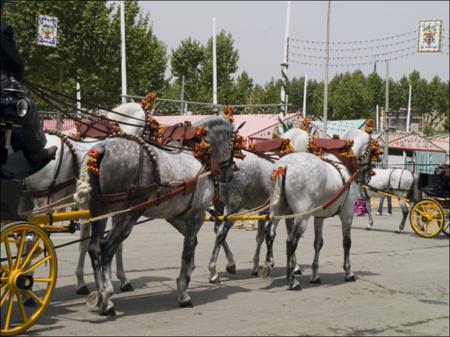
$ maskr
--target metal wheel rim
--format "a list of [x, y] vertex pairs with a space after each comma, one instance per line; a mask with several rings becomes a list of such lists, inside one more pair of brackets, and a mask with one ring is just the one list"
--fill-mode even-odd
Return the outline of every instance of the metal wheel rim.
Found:
[[[1, 249], [2, 253], [1, 268], [1, 335], [12, 335], [20, 333], [26, 330], [36, 323], [45, 310], [51, 298], [56, 284], [57, 274], [57, 258], [55, 250], [51, 241], [47, 235], [39, 226], [28, 223], [11, 223], [1, 228]], [[24, 307], [23, 302], [23, 294], [26, 294], [35, 301], [36, 307]], [[44, 276], [32, 278], [31, 272], [35, 275], [42, 272]], [[36, 291], [32, 284], [39, 285], [42, 289]], [[26, 237], [31, 238], [29, 242], [25, 243]], [[24, 288], [30, 285], [30, 289]], [[13, 248], [17, 249], [15, 254]], [[14, 311], [19, 314], [14, 315]]]

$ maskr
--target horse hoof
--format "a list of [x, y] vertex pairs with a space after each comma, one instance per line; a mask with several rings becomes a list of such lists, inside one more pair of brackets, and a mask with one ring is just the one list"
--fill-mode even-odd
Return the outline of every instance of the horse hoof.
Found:
[[397, 229], [395, 232], [395, 233], [400, 234], [402, 233], [402, 230], [401, 229]]
[[259, 266], [258, 271], [258, 276], [261, 278], [267, 278], [270, 273], [270, 267], [266, 265], [261, 265], [263, 266]]
[[298, 265], [294, 270], [294, 274], [297, 275], [302, 275], [302, 270]]
[[129, 282], [126, 283], [126, 284], [120, 287], [120, 290], [123, 292], [129, 292], [134, 291], [134, 289], [131, 283]]
[[258, 271], [257, 270], [253, 270], [251, 273], [252, 276], [258, 276]]
[[356, 277], [353, 275], [351, 276], [345, 277], [345, 281], [350, 282], [354, 282], [356, 281]]
[[371, 226], [367, 226], [366, 229], [367, 230], [369, 231], [373, 229], [372, 228]]
[[215, 275], [217, 276], [214, 276], [209, 279], [209, 283], [214, 284], [220, 284], [220, 279], [219, 275]]
[[90, 292], [88, 287], [86, 285], [81, 287], [77, 289], [76, 290], [76, 294], [81, 295], [89, 295]]
[[95, 292], [91, 292], [87, 297], [86, 304], [89, 310], [95, 310], [99, 307], [100, 301], [100, 297], [98, 291], [93, 291]]
[[116, 312], [114, 308], [115, 307], [112, 307], [106, 310], [107, 311], [102, 311], [101, 314], [103, 316], [114, 317], [116, 316]]
[[32, 307], [36, 306], [36, 303], [34, 299], [30, 297], [28, 298], [27, 299], [23, 301], [23, 305], [26, 307]]
[[288, 290], [297, 291], [302, 290], [301, 286], [299, 282], [297, 282], [294, 284], [289, 286]]
[[230, 274], [235, 275], [236, 273], [236, 266], [234, 263], [233, 265], [227, 266], [226, 267], [226, 271]]
[[183, 308], [192, 308], [193, 306], [192, 302], [189, 298], [189, 300], [183, 301], [179, 303], [179, 306]]
[[310, 282], [312, 284], [321, 284], [322, 282], [320, 278], [320, 277], [316, 279], [311, 279]]

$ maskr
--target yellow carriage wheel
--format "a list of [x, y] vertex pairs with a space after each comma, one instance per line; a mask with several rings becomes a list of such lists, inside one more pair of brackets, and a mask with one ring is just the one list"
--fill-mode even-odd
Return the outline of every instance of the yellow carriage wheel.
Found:
[[413, 230], [418, 234], [423, 237], [428, 238], [432, 238], [438, 235], [444, 227], [445, 219], [444, 213], [442, 207], [438, 203], [431, 199], [425, 199], [416, 203], [411, 210], [410, 215], [410, 223]]
[[445, 223], [442, 229], [442, 232], [448, 237], [450, 237], [450, 227], [449, 229], [450, 223], [450, 212], [448, 208], [445, 208], [445, 219], [446, 217]]
[[52, 296], [57, 277], [57, 259], [55, 250], [51, 241], [47, 235], [39, 226], [33, 224], [15, 222], [1, 227], [1, 233], [1, 335], [5, 336], [21, 333], [31, 327], [39, 318], [45, 310]]

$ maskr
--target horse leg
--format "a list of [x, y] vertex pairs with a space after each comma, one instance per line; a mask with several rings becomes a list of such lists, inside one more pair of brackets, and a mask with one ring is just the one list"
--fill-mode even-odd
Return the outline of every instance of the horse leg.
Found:
[[256, 247], [255, 254], [253, 260], [253, 264], [252, 275], [256, 276], [257, 274], [258, 276], [258, 268], [259, 264], [260, 250], [265, 237], [265, 221], [263, 220], [258, 220], [258, 225], [256, 239]]
[[116, 275], [117, 277], [120, 281], [120, 290], [124, 292], [133, 291], [134, 289], [131, 283], [127, 278], [125, 272], [123, 262], [123, 243], [121, 243], [118, 247], [115, 254], [116, 264]]
[[182, 256], [182, 262], [179, 276], [177, 279], [178, 301], [181, 307], [192, 307], [192, 302], [190, 297], [186, 291], [189, 285], [191, 278], [191, 274], [193, 270], [194, 262], [194, 256], [195, 248], [197, 244], [197, 235], [204, 221], [205, 212], [202, 212], [194, 217], [186, 220], [186, 234], [184, 238], [184, 242]]
[[[100, 305], [100, 290], [103, 284], [102, 274], [101, 253], [101, 243], [107, 222], [106, 218], [102, 220], [94, 221], [91, 225], [91, 238], [89, 243], [88, 252], [90, 257], [93, 270], [96, 288], [97, 290], [89, 294], [87, 298], [87, 304], [88, 308], [93, 309], [97, 309]], [[91, 212], [93, 217], [101, 212]]]
[[343, 268], [345, 272], [344, 280], [350, 282], [354, 282], [356, 279], [351, 269], [350, 259], [351, 239], [351, 230], [353, 218], [353, 208], [350, 207], [350, 205], [346, 205], [347, 207], [338, 214], [341, 220], [342, 226], [343, 241], [344, 257], [344, 263]]
[[290, 233], [288, 233], [288, 237], [286, 242], [287, 260], [287, 268], [288, 290], [301, 290], [301, 286], [294, 273], [295, 268], [296, 264], [295, 252], [297, 248], [300, 237], [302, 236], [306, 229], [308, 221], [308, 219], [296, 219]]
[[400, 199], [399, 202], [402, 212], [402, 219], [400, 224], [399, 227], [396, 232], [399, 233], [401, 233], [404, 229], [408, 214], [409, 214], [409, 209], [407, 205], [404, 201]]
[[101, 249], [101, 258], [102, 268], [103, 286], [100, 290], [101, 299], [100, 312], [101, 315], [110, 316], [115, 316], [114, 303], [110, 300], [114, 293], [113, 285], [111, 279], [111, 263], [117, 249], [130, 234], [134, 225], [141, 214], [135, 212], [128, 214], [113, 217], [113, 226], [106, 239], [102, 242]]
[[265, 236], [266, 241], [267, 251], [265, 264], [258, 267], [258, 276], [263, 278], [267, 277], [270, 273], [273, 266], [273, 262], [272, 255], [273, 257], [272, 249], [273, 245], [276, 235], [276, 231], [279, 221], [279, 220], [268, 221], [265, 229], [266, 231], [266, 238]]
[[[286, 230], [287, 228], [287, 233], [290, 233], [292, 229], [292, 227], [294, 223], [294, 219], [290, 218], [285, 220]], [[295, 264], [294, 273], [297, 275], [302, 275], [302, 271], [301, 267], [297, 262], [296, 257], [294, 254]]]
[[367, 230], [371, 230], [373, 226], [373, 220], [371, 206], [371, 199], [366, 190], [364, 189], [363, 191], [366, 207], [368, 214], [369, 223], [367, 227], [366, 228]]
[[324, 218], [321, 218], [315, 217], [314, 220], [315, 237], [314, 244], [315, 253], [314, 260], [312, 266], [312, 276], [310, 282], [310, 283], [314, 283], [318, 284], [321, 283], [321, 280], [318, 273], [319, 265], [319, 257], [320, 251], [323, 245], [323, 226]]
[[274, 241], [276, 237], [276, 232], [278, 224], [278, 220], [275, 224], [275, 221], [270, 221], [267, 223], [266, 230], [267, 234], [266, 235], [266, 246], [267, 250], [266, 255], [266, 259], [265, 263], [272, 268], [274, 266], [273, 251], [273, 247]]
[[219, 251], [220, 253], [220, 248], [226, 238], [227, 234], [233, 223], [230, 221], [226, 221], [221, 223], [217, 229], [216, 235], [216, 239], [214, 245], [213, 251], [209, 262], [208, 267], [210, 273], [209, 282], [212, 283], [220, 283], [220, 278], [217, 272], [216, 267]]
[[79, 252], [79, 256], [76, 269], [75, 274], [77, 281], [76, 289], [76, 293], [82, 295], [89, 295], [89, 290], [85, 282], [84, 277], [84, 264], [87, 251], [88, 253], [89, 243], [88, 239], [90, 232], [90, 224], [82, 224], [80, 227], [80, 235]]
[[222, 246], [224, 250], [227, 260], [226, 271], [230, 274], [236, 274], [236, 265], [233, 254], [225, 238], [223, 242], [222, 241]]

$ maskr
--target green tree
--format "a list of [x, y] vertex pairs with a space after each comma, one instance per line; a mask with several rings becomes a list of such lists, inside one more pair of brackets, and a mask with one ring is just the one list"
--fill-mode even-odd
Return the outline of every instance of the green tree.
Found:
[[235, 85], [234, 84], [233, 104], [248, 104], [248, 102], [250, 95], [253, 90], [254, 86], [252, 78], [248, 75], [248, 73], [244, 71], [237, 77]]
[[[7, 4], [5, 19], [13, 27], [17, 44], [26, 65], [25, 78], [49, 88], [75, 95], [75, 83], [80, 77], [82, 99], [92, 103], [112, 106], [120, 102], [120, 23], [117, 7], [105, 0], [71, 1], [28, 1], [18, 0]], [[130, 94], [143, 94], [147, 91], [161, 88], [164, 84], [164, 76], [167, 58], [163, 44], [156, 38], [152, 32], [148, 15], [143, 15], [136, 1], [127, 0], [126, 5], [127, 54], [128, 88]], [[58, 44], [56, 48], [36, 45], [37, 21], [36, 12], [57, 17], [59, 21], [58, 30]], [[42, 109], [53, 109], [44, 104], [38, 100], [38, 106]]]
[[[233, 76], [238, 68], [239, 52], [234, 46], [234, 41], [232, 35], [222, 30], [216, 37], [217, 72], [218, 100], [220, 103], [229, 104], [233, 104], [232, 99], [233, 92], [232, 88], [233, 84]], [[205, 50], [205, 58], [202, 65], [202, 76], [201, 74], [202, 84], [206, 90], [208, 102], [212, 100], [212, 38], [209, 38]]]
[[[144, 95], [150, 91], [160, 91], [166, 86], [165, 73], [168, 58], [166, 53], [166, 49], [164, 45], [153, 33], [152, 27], [149, 14], [144, 14], [138, 4], [136, 0], [127, 0], [125, 4], [126, 15], [125, 18], [126, 40], [127, 86], [128, 95]], [[117, 97], [116, 102], [117, 104], [120, 98], [121, 79], [120, 72], [120, 12], [116, 10], [112, 20], [112, 25], [110, 41], [111, 47], [115, 51], [111, 56], [109, 77], [108, 80], [108, 91], [112, 93], [112, 97]]]
[[369, 92], [371, 96], [370, 105], [372, 109], [375, 109], [376, 105], [383, 106], [384, 106], [385, 102], [385, 91], [384, 82], [381, 78], [376, 72], [373, 72], [368, 75], [367, 80], [367, 84]]
[[182, 76], [184, 76], [185, 92], [184, 96], [186, 100], [198, 101], [202, 99], [200, 89], [202, 85], [201, 80], [201, 68], [205, 61], [205, 49], [200, 42], [191, 38], [182, 40], [178, 48], [172, 51], [171, 59], [171, 70], [173, 75], [177, 77], [176, 81], [180, 85]]

